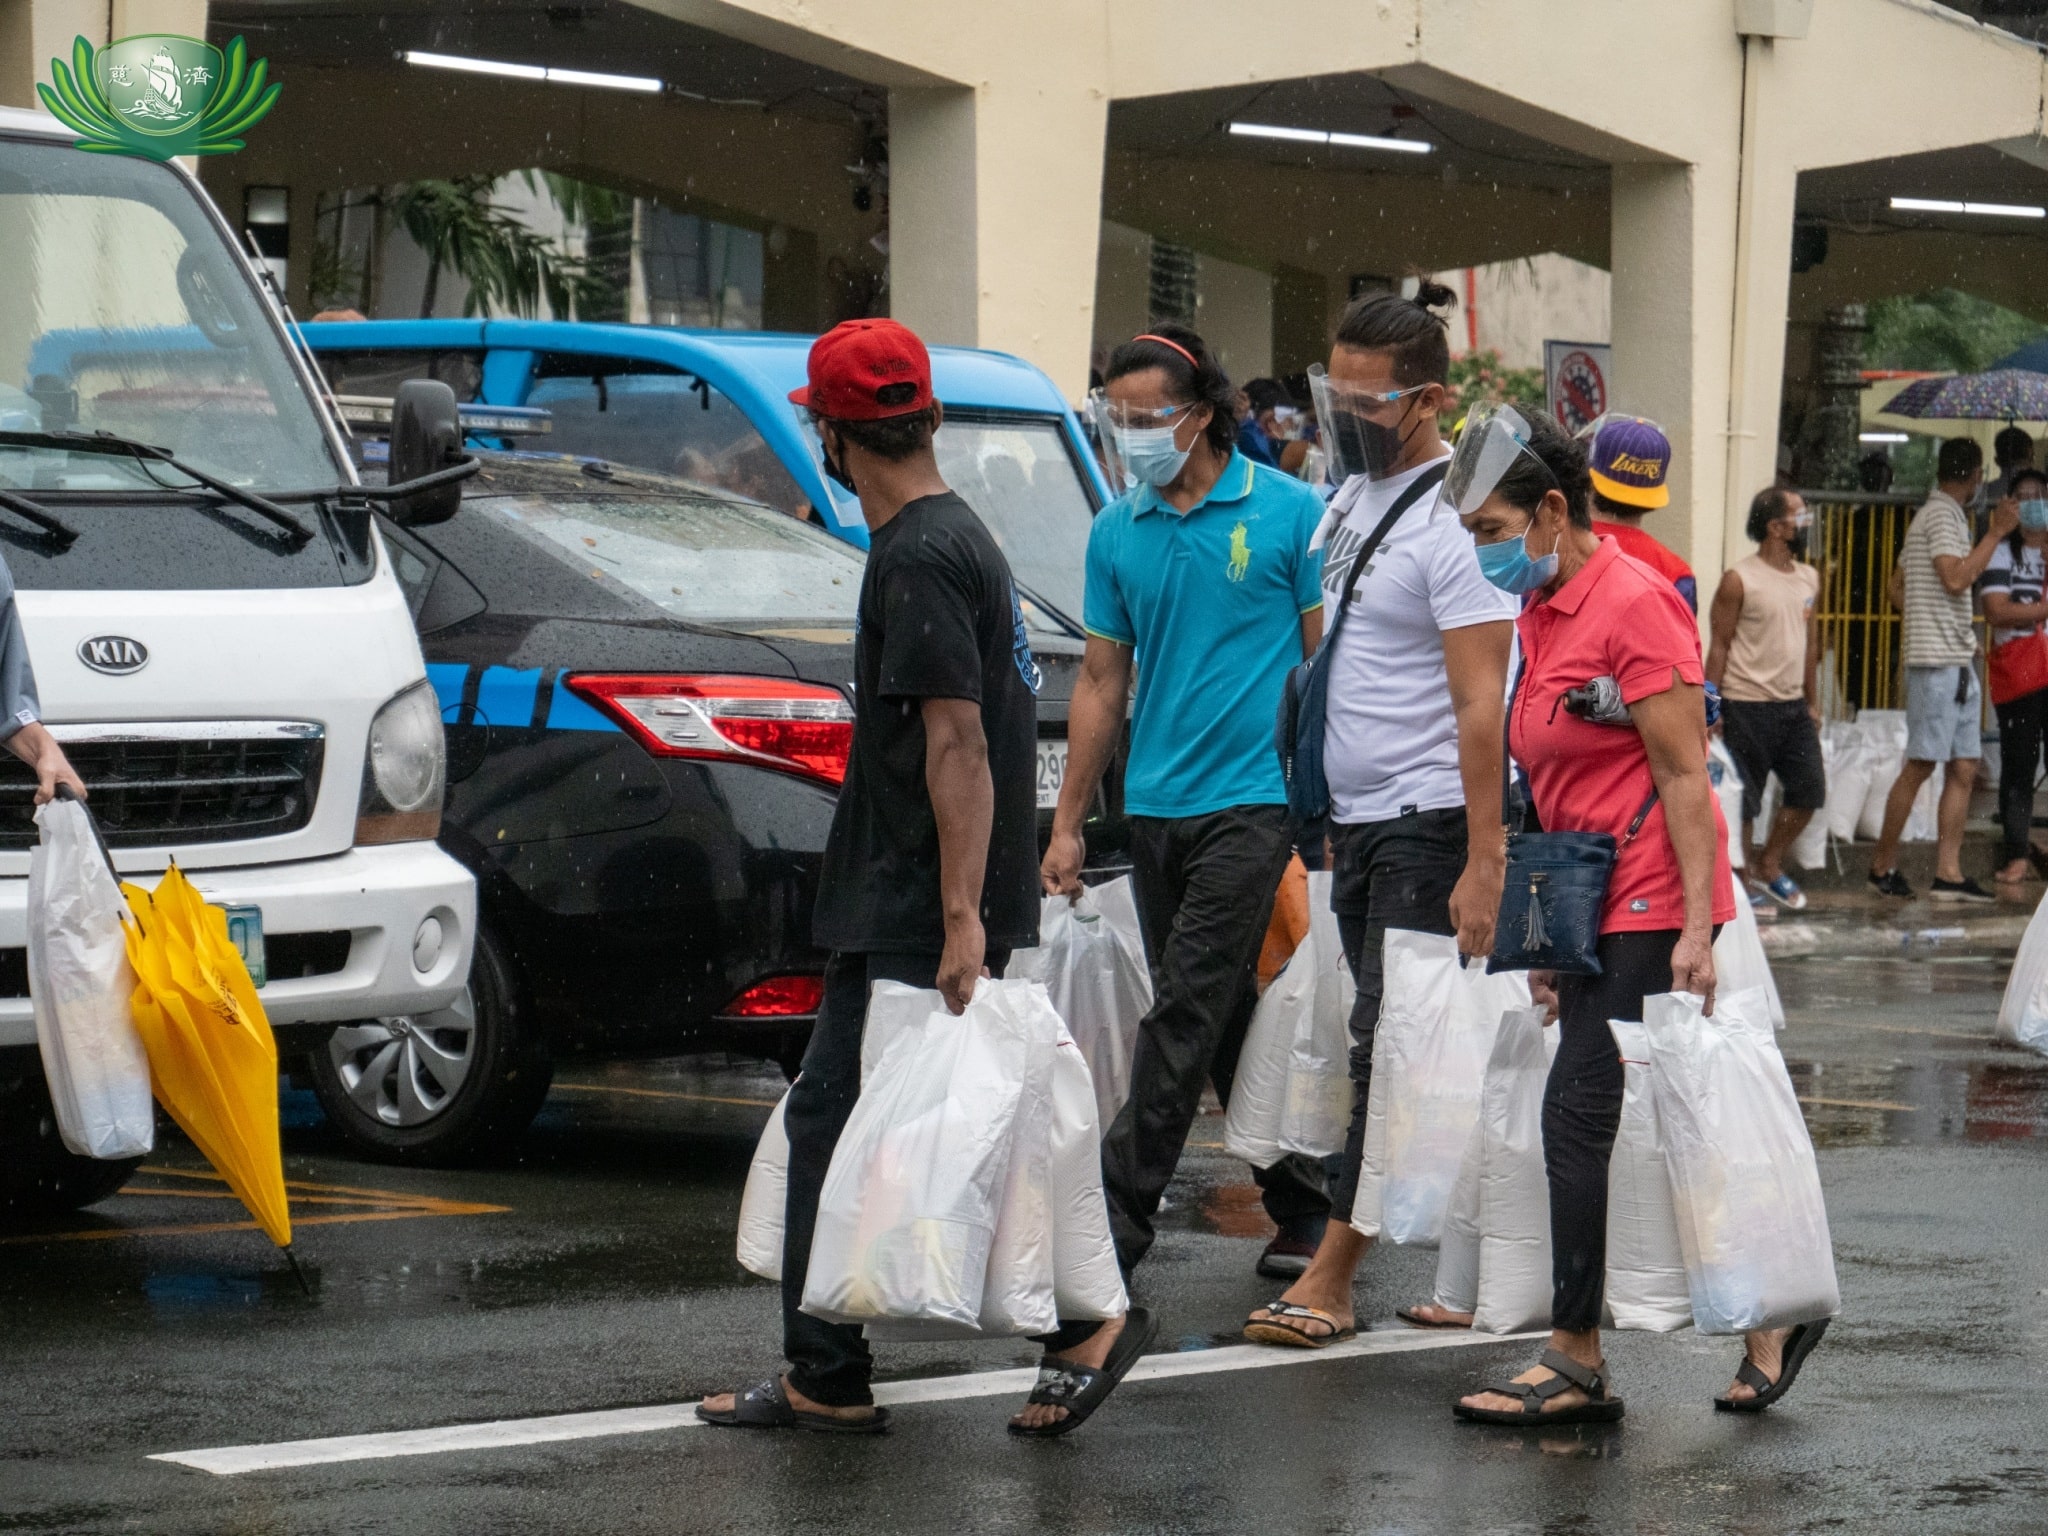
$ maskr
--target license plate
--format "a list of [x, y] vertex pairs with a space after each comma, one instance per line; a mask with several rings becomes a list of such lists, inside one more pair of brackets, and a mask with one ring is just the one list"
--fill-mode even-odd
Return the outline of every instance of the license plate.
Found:
[[1066, 770], [1069, 744], [1063, 740], [1041, 740], [1037, 744], [1036, 776], [1037, 804], [1040, 809], [1056, 809]]
[[253, 905], [225, 905], [223, 909], [226, 919], [229, 938], [240, 954], [250, 974], [253, 985], [261, 989], [267, 982], [266, 956], [261, 907]]

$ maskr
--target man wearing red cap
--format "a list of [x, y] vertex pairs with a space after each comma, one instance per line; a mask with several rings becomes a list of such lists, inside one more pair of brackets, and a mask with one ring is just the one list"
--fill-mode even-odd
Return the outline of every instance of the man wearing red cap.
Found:
[[[982, 974], [1001, 974], [1013, 949], [1037, 943], [1036, 697], [1039, 683], [1008, 564], [984, 524], [941, 478], [931, 441], [943, 414], [932, 393], [928, 352], [914, 333], [887, 318], [846, 322], [818, 340], [809, 354], [808, 384], [789, 397], [813, 415], [829, 476], [858, 495], [871, 540], [857, 611], [853, 746], [824, 855], [813, 925], [815, 942], [830, 951], [816, 1026], [783, 1111], [789, 1146], [782, 1277], [786, 1373], [700, 1403], [698, 1416], [716, 1425], [875, 1434], [888, 1428], [888, 1411], [873, 1405], [871, 1356], [859, 1327], [827, 1322], [800, 1310], [820, 1195], [836, 1143], [859, 1094], [861, 1045], [870, 984], [885, 980], [939, 990], [953, 1013], [964, 1011]], [[1027, 1410], [1010, 1425], [1017, 1433], [1058, 1434], [1077, 1426], [1114, 1386], [1150, 1337], [1149, 1319], [1136, 1312], [1101, 1326], [1082, 1346], [1047, 1357]]]

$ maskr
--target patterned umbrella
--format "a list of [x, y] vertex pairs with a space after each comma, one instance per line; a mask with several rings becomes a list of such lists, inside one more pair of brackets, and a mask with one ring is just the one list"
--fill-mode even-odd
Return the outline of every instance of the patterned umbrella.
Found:
[[1979, 374], [1924, 378], [1905, 385], [1882, 409], [1883, 414], [1907, 418], [1965, 420], [2048, 420], [2048, 374], [2018, 369], [2001, 368]]

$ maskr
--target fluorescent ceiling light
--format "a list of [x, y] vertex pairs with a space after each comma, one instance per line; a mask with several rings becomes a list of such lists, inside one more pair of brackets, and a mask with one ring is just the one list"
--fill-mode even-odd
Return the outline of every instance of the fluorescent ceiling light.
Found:
[[2048, 208], [2035, 205], [2016, 205], [1963, 201], [1927, 199], [1894, 196], [1889, 200], [1892, 210], [2028, 218], [2048, 218]]
[[545, 67], [408, 49], [402, 56], [407, 64], [508, 78], [654, 93], [664, 89], [661, 79], [561, 68]]
[[1876, 431], [1859, 433], [1859, 443], [1903, 444], [1910, 440], [1906, 432]]
[[1228, 125], [1231, 135], [1419, 154], [1429, 154], [1434, 145], [1424, 141], [1298, 128], [1286, 126], [1233, 121]]

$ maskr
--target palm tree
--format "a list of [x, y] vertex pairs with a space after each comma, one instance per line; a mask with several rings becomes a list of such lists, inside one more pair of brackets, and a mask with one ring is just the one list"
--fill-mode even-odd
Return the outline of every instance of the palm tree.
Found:
[[528, 317], [536, 313], [543, 294], [556, 314], [570, 317], [593, 293], [595, 280], [581, 260], [567, 255], [551, 239], [528, 228], [513, 212], [493, 202], [490, 196], [496, 177], [481, 175], [412, 182], [398, 189], [389, 205], [393, 216], [428, 257], [429, 269], [421, 306], [421, 318], [431, 317], [436, 303], [440, 273], [445, 266], [464, 279], [469, 290], [463, 306], [465, 315], [488, 314], [501, 310]]

